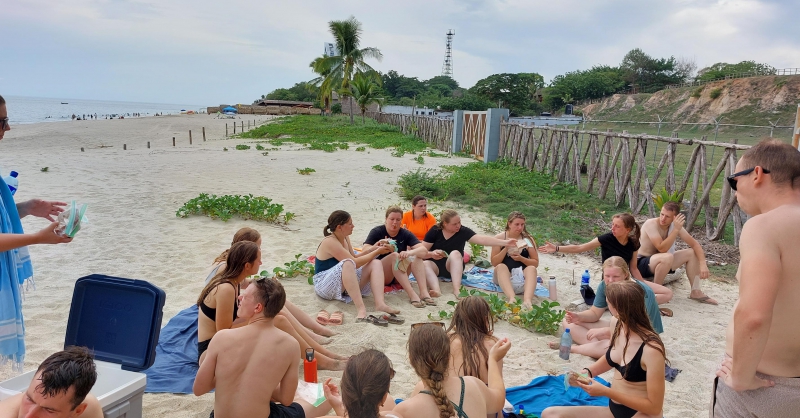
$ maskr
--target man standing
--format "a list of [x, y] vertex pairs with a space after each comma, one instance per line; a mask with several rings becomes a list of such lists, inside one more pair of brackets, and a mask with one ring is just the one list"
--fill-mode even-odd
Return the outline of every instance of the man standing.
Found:
[[218, 418], [243, 417], [297, 418], [322, 416], [331, 408], [327, 401], [316, 407], [295, 398], [298, 382], [298, 369], [300, 358], [300, 345], [294, 338], [274, 326], [273, 321], [285, 304], [285, 292], [280, 282], [262, 278], [250, 284], [239, 297], [238, 317], [248, 320], [248, 325], [240, 328], [219, 331], [211, 341], [206, 356], [197, 373], [193, 388], [194, 394], [199, 396], [215, 389], [214, 416]]
[[[643, 278], [652, 278], [656, 284], [662, 285], [667, 274], [684, 265], [691, 285], [690, 299], [717, 306], [717, 301], [706, 295], [701, 289], [700, 280], [709, 278], [709, 273], [704, 252], [699, 243], [683, 228], [685, 221], [685, 216], [679, 213], [681, 207], [675, 202], [666, 202], [662, 207], [659, 217], [647, 220], [642, 224], [640, 241], [641, 245], [638, 254], [638, 268]], [[689, 249], [675, 250], [675, 243], [679, 237], [689, 245]]]
[[728, 177], [741, 209], [752, 217], [745, 223], [740, 240], [740, 262], [737, 277], [739, 281], [739, 299], [734, 306], [733, 319], [727, 328], [726, 341], [726, 358], [718, 371], [710, 413], [711, 417], [755, 417], [764, 418], [797, 416], [800, 411], [800, 331], [796, 323], [800, 315], [800, 247], [797, 242], [800, 231], [800, 153], [790, 145], [768, 138], [748, 150], [736, 164], [736, 173]]

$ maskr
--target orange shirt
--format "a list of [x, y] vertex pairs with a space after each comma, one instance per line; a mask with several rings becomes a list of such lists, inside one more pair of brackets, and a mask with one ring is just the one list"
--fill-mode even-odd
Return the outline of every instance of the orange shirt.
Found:
[[416, 221], [413, 216], [413, 211], [408, 211], [403, 214], [402, 221], [402, 227], [407, 229], [411, 232], [421, 241], [423, 240], [425, 235], [432, 226], [436, 224], [436, 219], [431, 213], [427, 212], [424, 218]]

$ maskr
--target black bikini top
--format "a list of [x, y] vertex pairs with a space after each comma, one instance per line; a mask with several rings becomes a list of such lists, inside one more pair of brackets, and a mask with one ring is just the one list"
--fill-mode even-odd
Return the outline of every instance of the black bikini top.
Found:
[[609, 347], [605, 355], [608, 364], [615, 368], [622, 375], [623, 379], [629, 382], [642, 382], [646, 381], [646, 371], [641, 368], [641, 360], [644, 348], [646, 343], [643, 342], [633, 359], [624, 366], [621, 366], [611, 359], [611, 347]]
[[[216, 308], [211, 308], [206, 305], [204, 301], [202, 301], [199, 307], [202, 312], [209, 318], [213, 321], [216, 321]], [[236, 295], [234, 300], [233, 315], [233, 320], [237, 319], [238, 311], [238, 301], [239, 289], [237, 285], [236, 290]]]

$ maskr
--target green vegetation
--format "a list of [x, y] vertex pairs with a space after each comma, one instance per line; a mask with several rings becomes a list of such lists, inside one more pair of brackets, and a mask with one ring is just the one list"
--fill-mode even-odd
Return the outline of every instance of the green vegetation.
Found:
[[360, 110], [362, 118], [362, 124], [365, 124], [365, 113], [368, 106], [373, 103], [382, 103], [380, 86], [381, 82], [380, 75], [376, 72], [372, 71], [367, 73], [357, 72], [353, 79], [349, 92], [349, 95], [353, 97]]
[[265, 150], [265, 147], [260, 144], [256, 144], [256, 150], [261, 151]]
[[261, 271], [259, 275], [262, 277], [270, 277], [274, 276], [280, 278], [292, 278], [300, 275], [307, 276], [310, 284], [313, 284], [312, 278], [315, 273], [315, 266], [306, 259], [301, 259], [302, 254], [296, 254], [293, 261], [285, 263], [283, 267], [275, 267], [271, 274], [266, 270]]
[[702, 86], [697, 88], [692, 91], [691, 97], [696, 98], [700, 98], [704, 87], [703, 88]]
[[249, 145], [243, 144], [237, 144], [235, 147], [235, 149], [240, 150], [249, 150], [251, 147]]
[[713, 99], [717, 99], [721, 94], [722, 90], [722, 88], [714, 88], [709, 92], [709, 96], [713, 101]]
[[737, 64], [721, 63], [717, 63], [705, 68], [699, 70], [696, 79], [698, 81], [710, 81], [724, 78], [727, 76], [748, 73], [754, 75], [775, 75], [776, 69], [767, 64], [757, 63], [751, 60], [749, 61], [743, 61]]
[[362, 125], [350, 125], [345, 117], [324, 117], [301, 115], [290, 116], [275, 122], [260, 126], [243, 134], [243, 138], [271, 138], [270, 142], [274, 145], [279, 145], [285, 142], [308, 144], [310, 149], [320, 149], [330, 152], [340, 149], [346, 149], [347, 143], [363, 144], [378, 149], [390, 148], [407, 153], [417, 153], [425, 150], [429, 147], [425, 142], [413, 136], [400, 134], [399, 128], [389, 125], [377, 123], [373, 120], [368, 120]]
[[388, 172], [393, 170], [379, 164], [377, 165], [372, 166], [372, 169], [377, 171], [384, 172]]
[[662, 189], [660, 193], [654, 196], [654, 204], [656, 209], [660, 211], [663, 206], [665, 202], [674, 202], [678, 203], [682, 205], [684, 193], [676, 191], [674, 193], [670, 194], [666, 189]]
[[419, 164], [424, 164], [424, 159], [422, 155], [418, 155], [418, 156], [414, 158], [414, 162], [415, 161]]
[[302, 169], [298, 168], [297, 171], [298, 173], [302, 175], [309, 175], [314, 172], [316, 172], [316, 170], [312, 168], [307, 167]]
[[43, 167], [39, 170], [42, 172], [47, 172], [49, 171], [49, 167]]
[[528, 219], [528, 229], [540, 244], [545, 240], [583, 242], [603, 232], [594, 226], [601, 219], [606, 221], [617, 211], [612, 204], [582, 192], [572, 185], [562, 184], [550, 176], [528, 171], [524, 168], [505, 161], [488, 163], [476, 162], [461, 166], [444, 166], [440, 172], [423, 169], [401, 175], [398, 181], [401, 196], [409, 200], [416, 195], [423, 195], [433, 200], [458, 202], [481, 210], [504, 220], [511, 211], [521, 211]]
[[295, 216], [290, 212], [285, 212], [282, 204], [272, 203], [271, 199], [262, 196], [244, 195], [227, 195], [219, 196], [202, 193], [197, 197], [190, 200], [177, 210], [176, 216], [185, 218], [191, 215], [205, 215], [215, 219], [227, 221], [234, 216], [238, 216], [245, 220], [252, 220], [278, 223], [283, 212], [284, 224]]
[[366, 150], [366, 148], [362, 146], [360, 146], [355, 149], [355, 151], [357, 151], [362, 152]]

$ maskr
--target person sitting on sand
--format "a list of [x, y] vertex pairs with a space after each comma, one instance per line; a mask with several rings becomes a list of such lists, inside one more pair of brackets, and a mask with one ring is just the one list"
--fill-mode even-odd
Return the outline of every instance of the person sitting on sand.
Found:
[[[457, 303], [450, 325], [447, 331], [450, 341], [450, 349], [451, 357], [450, 361], [449, 374], [453, 376], [475, 376], [488, 385], [489, 381], [489, 352], [498, 339], [492, 335], [494, 323], [489, 306], [485, 299], [479, 296], [468, 296]], [[498, 363], [501, 374], [503, 364], [502, 359]]]
[[85, 347], [71, 346], [50, 356], [41, 363], [25, 392], [15, 395], [0, 402], [0, 418], [27, 418], [38, 417], [67, 418], [103, 418], [104, 414], [101, 406], [96, 398], [89, 393], [98, 378], [92, 353]]
[[[572, 345], [571, 352], [597, 358], [601, 357], [611, 341], [611, 330], [609, 326], [609, 321], [601, 318], [608, 306], [607, 297], [607, 286], [616, 282], [632, 280], [627, 263], [621, 257], [612, 256], [603, 263], [603, 280], [598, 287], [594, 304], [591, 308], [582, 312], [567, 312], [562, 327], [569, 328], [573, 340], [577, 345]], [[654, 292], [641, 281], [635, 280], [644, 290], [644, 302], [651, 326], [658, 334], [663, 332], [661, 317]], [[549, 347], [558, 350], [559, 342], [550, 342]]]
[[392, 410], [395, 405], [394, 399], [389, 394], [390, 383], [394, 376], [395, 372], [389, 359], [383, 352], [373, 349], [368, 349], [350, 358], [341, 378], [340, 388], [331, 382], [331, 378], [327, 379], [323, 386], [325, 397], [330, 403], [336, 415], [324, 418], [332, 418], [345, 417], [356, 418], [402, 418]]
[[456, 376], [449, 372], [450, 362], [450, 340], [442, 326], [434, 324], [423, 323], [411, 329], [408, 342], [408, 355], [411, 366], [422, 381], [422, 390], [415, 390], [409, 398], [396, 406], [393, 410], [405, 417], [432, 417], [449, 418], [484, 417], [488, 414], [500, 413], [505, 403], [505, 388], [501, 370], [501, 362], [512, 344], [505, 338], [497, 341], [488, 352], [488, 385], [474, 376]]
[[509, 238], [504, 240], [484, 235], [477, 235], [472, 229], [462, 226], [460, 217], [455, 210], [447, 209], [442, 212], [440, 222], [429, 230], [422, 243], [429, 252], [425, 263], [429, 289], [433, 292], [440, 293], [440, 287], [438, 277], [452, 278], [453, 288], [453, 293], [457, 298], [460, 291], [461, 280], [464, 269], [464, 249], [467, 242], [487, 246], [517, 246], [517, 240]]
[[[578, 253], [592, 251], [599, 247], [601, 251], [601, 262], [605, 262], [609, 257], [618, 256], [628, 263], [631, 275], [649, 286], [655, 294], [659, 304], [668, 303], [672, 298], [673, 294], [672, 290], [660, 284], [644, 280], [637, 263], [638, 253], [640, 246], [641, 231], [633, 216], [628, 213], [619, 213], [612, 216], [611, 231], [583, 244], [573, 245], [556, 245], [547, 241], [545, 245], [539, 247], [539, 251], [546, 254], [559, 253]], [[664, 312], [667, 316], [671, 316], [671, 311], [665, 308]]]
[[651, 325], [644, 301], [646, 288], [633, 281], [623, 281], [609, 284], [606, 290], [609, 309], [614, 317], [611, 324], [613, 329], [612, 344], [592, 366], [583, 369], [590, 379], [614, 368], [614, 375], [610, 388], [590, 380], [587, 384], [578, 380], [573, 374], [569, 384], [579, 386], [591, 396], [602, 396], [610, 398], [608, 407], [584, 406], [549, 407], [542, 412], [542, 418], [591, 417], [636, 418], [662, 417], [665, 388], [665, 346]]
[[362, 247], [364, 251], [368, 251], [373, 245], [384, 240], [394, 240], [395, 250], [387, 254], [382, 254], [376, 257], [382, 264], [385, 284], [390, 284], [394, 279], [400, 284], [408, 295], [411, 304], [417, 308], [423, 308], [427, 305], [436, 305], [435, 301], [428, 292], [426, 280], [417, 280], [420, 296], [415, 292], [409, 280], [409, 272], [413, 272], [415, 277], [425, 278], [425, 269], [422, 258], [427, 255], [428, 251], [414, 235], [406, 229], [401, 228], [402, 210], [397, 206], [391, 206], [386, 211], [384, 224], [374, 227], [367, 236]]
[[399, 310], [390, 307], [385, 303], [383, 266], [377, 256], [391, 252], [392, 248], [386, 244], [386, 240], [381, 240], [367, 250], [356, 254], [351, 244], [349, 236], [353, 233], [354, 226], [351, 215], [342, 209], [332, 212], [323, 231], [325, 237], [319, 245], [315, 255], [315, 273], [313, 282], [316, 294], [324, 299], [330, 300], [353, 301], [357, 309], [356, 321], [387, 326], [386, 320], [368, 314], [361, 295], [373, 294], [375, 310], [397, 315]]
[[[281, 329], [289, 333], [297, 339], [303, 349], [310, 347], [317, 353], [321, 368], [325, 369], [338, 367], [336, 362], [330, 360], [345, 360], [347, 357], [336, 354], [320, 346], [326, 340], [319, 335], [329, 337], [336, 334], [316, 321], [287, 299], [286, 303], [276, 319], [276, 325]], [[262, 242], [260, 234], [257, 230], [245, 227], [240, 229], [234, 236], [232, 244], [245, 241], [254, 242], [260, 248]], [[229, 250], [225, 250], [216, 258], [208, 277], [207, 282], [215, 276], [224, 272]], [[244, 279], [240, 284], [240, 289], [245, 289], [250, 282]]]
[[[515, 211], [509, 214], [504, 232], [494, 237], [500, 239], [516, 239], [519, 244], [510, 247], [506, 246], [493, 246], [491, 253], [491, 262], [494, 267], [494, 282], [500, 286], [509, 303], [516, 303], [516, 294], [523, 293], [523, 309], [531, 309], [533, 296], [535, 292], [537, 280], [537, 268], [539, 264], [538, 254], [535, 241], [526, 228], [526, 218], [524, 214]], [[516, 268], [521, 270], [522, 281], [516, 280], [513, 272]]]
[[193, 391], [196, 397], [215, 390], [213, 415], [221, 418], [234, 417], [270, 417], [309, 418], [321, 416], [331, 408], [327, 401], [316, 407], [296, 397], [300, 359], [300, 346], [297, 341], [275, 326], [274, 319], [283, 307], [286, 296], [283, 286], [279, 282], [265, 278], [260, 278], [249, 285], [239, 298], [239, 315], [248, 325], [239, 328], [219, 331], [209, 345], [206, 359], [200, 365], [193, 386]]
[[425, 235], [436, 223], [436, 219], [432, 214], [427, 211], [427, 199], [421, 195], [417, 195], [412, 200], [412, 210], [402, 214], [402, 227], [413, 233], [420, 241], [424, 240]]

